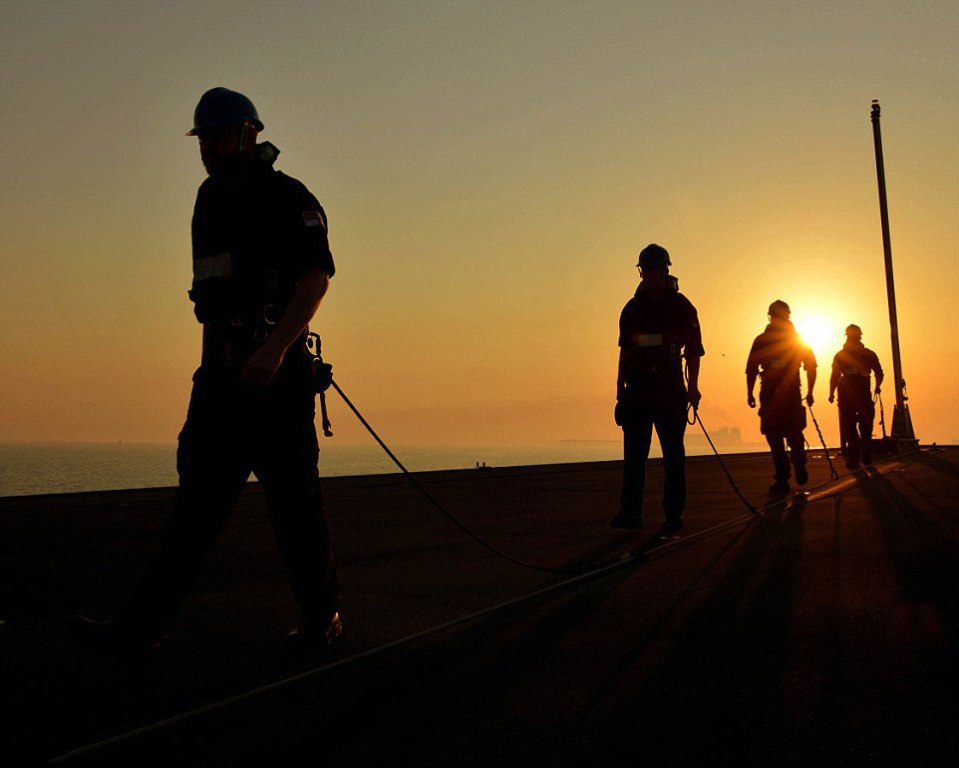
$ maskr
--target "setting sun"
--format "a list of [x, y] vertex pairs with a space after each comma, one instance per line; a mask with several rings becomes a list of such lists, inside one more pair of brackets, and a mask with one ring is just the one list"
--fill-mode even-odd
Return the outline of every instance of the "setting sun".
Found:
[[827, 356], [831, 356], [831, 352], [835, 352], [842, 344], [844, 325], [839, 321], [824, 314], [812, 314], [798, 317], [793, 316], [794, 325], [802, 337], [813, 349], [820, 364], [827, 360]]

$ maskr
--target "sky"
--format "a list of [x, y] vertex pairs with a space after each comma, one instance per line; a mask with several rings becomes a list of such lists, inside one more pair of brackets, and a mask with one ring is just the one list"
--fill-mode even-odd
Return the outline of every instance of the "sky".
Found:
[[[959, 118], [959, 6], [952, 0], [910, 2], [540, 2], [47, 2], [0, 1], [5, 184], [0, 192], [0, 441], [173, 442], [182, 424], [201, 339], [187, 294], [191, 278], [189, 225], [196, 189], [205, 177], [195, 140], [186, 136], [199, 95], [221, 85], [249, 95], [267, 127], [261, 137], [282, 149], [277, 167], [307, 184], [327, 210], [337, 271], [314, 323], [339, 384], [387, 442], [408, 445], [534, 445], [566, 440], [613, 440], [618, 314], [637, 286], [636, 255], [650, 241], [668, 247], [682, 292], [698, 307], [704, 338], [701, 417], [709, 429], [738, 426], [745, 441], [760, 441], [757, 417], [745, 404], [745, 357], [773, 299], [786, 299], [800, 328], [809, 330], [822, 367], [814, 410], [830, 444], [838, 439], [835, 408], [826, 402], [829, 364], [848, 323], [858, 323], [888, 372], [885, 404], [891, 424], [893, 377], [870, 102], [880, 99], [903, 369], [915, 431], [923, 442], [959, 443], [959, 338], [951, 311], [959, 284], [959, 146], [954, 137]], [[335, 394], [329, 401], [338, 441], [370, 442]]]

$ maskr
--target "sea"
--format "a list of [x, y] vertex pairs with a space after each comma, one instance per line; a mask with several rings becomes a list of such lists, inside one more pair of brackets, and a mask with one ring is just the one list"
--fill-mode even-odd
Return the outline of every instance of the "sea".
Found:
[[[178, 481], [175, 466], [176, 444], [119, 443], [0, 443], [0, 496], [15, 496], [175, 486]], [[587, 441], [571, 440], [541, 445], [482, 445], [390, 446], [394, 454], [411, 473], [439, 470], [558, 464], [617, 460], [622, 458], [622, 442], [614, 440]], [[320, 473], [326, 477], [388, 474], [401, 471], [379, 445], [350, 445], [321, 440]], [[687, 454], [694, 455], [712, 452], [708, 445], [687, 435]], [[650, 457], [662, 456], [658, 444], [654, 439]]]
[[[178, 482], [175, 465], [176, 444], [118, 443], [0, 443], [0, 496], [13, 496], [175, 486]], [[390, 446], [393, 453], [408, 470], [415, 472], [473, 468], [477, 466], [496, 467], [612, 460], [621, 458], [622, 446], [616, 441], [558, 443], [538, 446]], [[352, 445], [331, 443], [321, 443], [320, 470], [322, 477], [386, 474], [401, 471], [378, 445]]]

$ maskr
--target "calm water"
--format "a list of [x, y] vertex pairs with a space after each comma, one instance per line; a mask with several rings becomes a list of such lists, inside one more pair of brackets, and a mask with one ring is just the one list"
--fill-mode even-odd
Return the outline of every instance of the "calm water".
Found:
[[[176, 485], [175, 456], [176, 446], [171, 444], [45, 444], [0, 443], [0, 496], [6, 496], [170, 486]], [[621, 458], [621, 445], [617, 442], [570, 442], [543, 446], [503, 447], [438, 446], [390, 447], [410, 471], [473, 468], [479, 462], [493, 467], [612, 460]], [[320, 472], [325, 476], [382, 474], [399, 471], [379, 446], [343, 445], [324, 440], [321, 444]], [[654, 445], [653, 454], [658, 455], [658, 446]]]

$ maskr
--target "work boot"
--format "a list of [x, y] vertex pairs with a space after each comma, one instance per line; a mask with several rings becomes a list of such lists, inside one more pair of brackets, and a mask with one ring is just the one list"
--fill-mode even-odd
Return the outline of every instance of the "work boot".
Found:
[[642, 512], [631, 512], [621, 511], [618, 515], [613, 518], [610, 523], [611, 527], [623, 529], [637, 529], [642, 528]]
[[299, 627], [295, 628], [286, 635], [285, 646], [290, 655], [303, 658], [312, 657], [328, 658], [335, 646], [339, 641], [343, 632], [343, 626], [338, 611], [325, 622], [314, 622], [304, 618]]
[[805, 465], [801, 466], [795, 466], [795, 475], [796, 483], [801, 486], [806, 484], [809, 479], [808, 471]]
[[774, 496], [782, 496], [788, 494], [791, 489], [787, 480], [776, 480], [773, 484], [769, 486], [768, 491], [769, 495]]
[[667, 518], [662, 525], [658, 534], [661, 539], [679, 539], [684, 528], [684, 524], [681, 518]]

